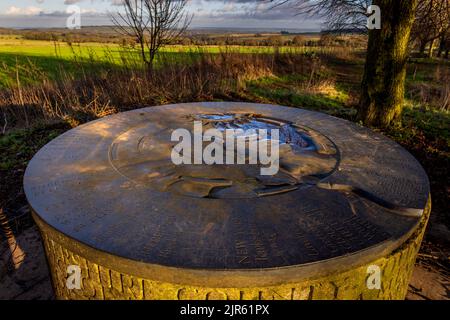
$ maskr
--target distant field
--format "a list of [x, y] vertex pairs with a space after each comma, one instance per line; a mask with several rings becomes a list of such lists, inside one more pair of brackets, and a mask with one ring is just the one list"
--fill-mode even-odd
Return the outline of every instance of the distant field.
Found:
[[[22, 84], [35, 82], [39, 78], [39, 74], [44, 74], [51, 79], [55, 79], [60, 76], [61, 70], [75, 74], [80, 71], [80, 65], [88, 64], [91, 69], [93, 63], [121, 66], [126, 61], [139, 62], [139, 53], [131, 48], [125, 48], [116, 44], [95, 43], [91, 42], [69, 44], [65, 42], [58, 42], [24, 39], [19, 36], [9, 35], [0, 36], [0, 86], [14, 85], [18, 78]], [[187, 55], [194, 55], [200, 52], [217, 53], [228, 51], [241, 53], [266, 54], [273, 53], [276, 49], [280, 52], [316, 53], [331, 52], [340, 49], [333, 47], [303, 47], [285, 46], [281, 47], [255, 46], [243, 46], [237, 45], [229, 46], [207, 45], [200, 46], [188, 45], [175, 45], [162, 48], [161, 53], [174, 59], [182, 59]]]
[[13, 67], [17, 64], [19, 65], [35, 63], [37, 67], [42, 67], [46, 72], [48, 67], [47, 63], [57, 62], [58, 61], [64, 63], [64, 60], [71, 61], [75, 59], [85, 59], [96, 60], [100, 62], [104, 61], [120, 63], [120, 46], [112, 44], [88, 43], [74, 44], [70, 45], [64, 42], [57, 42], [19, 39], [6, 36], [0, 38], [0, 60], [4, 67]]
[[[74, 49], [77, 54], [81, 54], [87, 56], [93, 51], [99, 55], [120, 50], [121, 46], [114, 44], [97, 43], [93, 42], [79, 43], [75, 43], [71, 46], [65, 42], [56, 42], [36, 40], [27, 40], [19, 37], [5, 36], [0, 36], [0, 53], [15, 53], [17, 54], [43, 56], [56, 55], [63, 57], [73, 57]], [[262, 46], [224, 45], [223, 46], [215, 45], [204, 45], [200, 46], [188, 45], [174, 45], [167, 46], [161, 51], [172, 52], [186, 52], [200, 47], [209, 52], [219, 52], [225, 48], [231, 49], [241, 53], [270, 53], [274, 51], [274, 47]], [[315, 46], [303, 46], [299, 47], [287, 46], [277, 47], [281, 51], [296, 51], [303, 52], [308, 51], [310, 52], [328, 50], [332, 50], [332, 46], [327, 48]]]

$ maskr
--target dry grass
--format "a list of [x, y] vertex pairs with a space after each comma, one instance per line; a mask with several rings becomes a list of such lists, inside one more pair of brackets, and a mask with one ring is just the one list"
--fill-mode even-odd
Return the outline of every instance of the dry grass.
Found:
[[63, 119], [75, 126], [80, 123], [120, 111], [127, 110], [145, 105], [158, 105], [177, 102], [216, 100], [232, 96], [245, 86], [246, 81], [281, 74], [303, 74], [314, 77], [314, 68], [317, 68], [317, 62], [311, 62], [312, 58], [303, 55], [291, 53], [256, 54], [229, 52], [225, 50], [218, 53], [197, 52], [181, 59], [172, 55], [161, 56], [157, 67], [151, 72], [147, 72], [134, 63], [124, 59], [123, 67], [106, 66], [101, 68], [97, 66], [91, 70], [85, 65], [80, 65], [82, 77], [77, 78], [61, 69], [59, 80], [53, 81], [41, 76], [39, 84], [23, 86], [20, 80], [20, 65], [17, 69], [17, 83], [0, 91], [1, 128], [3, 132], [15, 127], [29, 127], [38, 122]]
[[433, 72], [427, 76], [427, 81], [414, 82], [411, 86], [411, 91], [410, 95], [420, 106], [427, 106], [440, 111], [450, 111], [450, 69], [445, 66], [437, 65]]

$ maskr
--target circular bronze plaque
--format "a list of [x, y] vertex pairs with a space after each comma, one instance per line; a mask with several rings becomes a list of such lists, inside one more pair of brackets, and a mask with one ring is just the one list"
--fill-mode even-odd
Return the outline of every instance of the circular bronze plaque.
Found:
[[[416, 160], [400, 146], [379, 134], [346, 121], [311, 111], [270, 105], [238, 103], [192, 103], [145, 108], [106, 117], [75, 128], [53, 140], [38, 152], [28, 166], [24, 180], [26, 196], [36, 215], [45, 223], [64, 235], [94, 249], [119, 257], [152, 265], [189, 270], [246, 270], [309, 266], [313, 263], [324, 263], [324, 268], [345, 269], [347, 260], [371, 259], [401, 246], [417, 227], [428, 199], [429, 185], [426, 174]], [[204, 130], [247, 129], [255, 128], [278, 129], [280, 148], [279, 172], [271, 176], [261, 175], [259, 164], [173, 164], [170, 155], [177, 141], [171, 141], [172, 132], [179, 127], [193, 131], [194, 121], [202, 124]]]
[[[338, 150], [331, 140], [317, 131], [281, 120], [270, 118], [264, 118], [258, 114], [238, 113], [216, 114], [198, 114], [184, 117], [164, 123], [164, 128], [160, 127], [161, 123], [147, 122], [131, 128], [117, 137], [110, 145], [109, 160], [116, 171], [136, 183], [144, 184], [159, 191], [165, 191], [198, 198], [225, 199], [253, 198], [284, 193], [317, 184], [321, 180], [330, 175], [337, 167], [339, 156]], [[194, 121], [198, 121], [204, 134], [210, 129], [215, 129], [220, 133], [217, 144], [223, 154], [218, 158], [219, 164], [207, 165], [195, 164], [193, 157], [193, 133], [189, 138], [189, 164], [175, 165], [171, 157], [172, 151], [177, 144], [171, 141], [172, 132], [179, 128], [192, 130]], [[279, 156], [278, 172], [268, 175], [261, 174], [261, 167], [268, 167], [260, 164], [256, 155], [256, 161], [250, 161], [250, 141], [256, 142], [265, 140], [256, 136], [259, 129], [268, 130], [264, 139], [276, 139], [268, 134], [274, 129], [278, 130]], [[229, 142], [232, 150], [230, 163], [226, 162], [227, 152], [227, 142]], [[201, 148], [202, 156], [211, 141], [202, 141]], [[238, 155], [242, 155], [241, 165], [237, 160]], [[238, 146], [238, 138], [242, 142], [240, 152]], [[262, 150], [271, 151], [266, 144]], [[233, 133], [226, 139], [226, 131]], [[257, 143], [254, 150], [259, 152]]]

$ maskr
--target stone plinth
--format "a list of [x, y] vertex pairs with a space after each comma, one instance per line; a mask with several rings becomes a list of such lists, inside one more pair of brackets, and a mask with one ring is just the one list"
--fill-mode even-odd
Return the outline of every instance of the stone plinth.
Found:
[[[57, 298], [64, 299], [404, 299], [430, 210], [428, 178], [419, 163], [400, 146], [379, 134], [346, 121], [311, 111], [270, 105], [238, 103], [192, 103], [146, 108], [110, 116], [75, 128], [53, 140], [38, 152], [28, 166], [24, 180], [26, 195], [42, 233]], [[171, 142], [171, 133], [178, 128], [192, 129], [194, 121], [200, 121], [206, 129], [263, 127], [280, 129], [280, 170], [275, 176], [261, 176], [258, 165], [174, 165], [169, 157], [176, 142]], [[80, 266], [82, 280], [80, 289], [67, 289], [66, 282], [68, 265]], [[380, 270], [381, 288], [373, 288], [372, 279], [376, 270]]]

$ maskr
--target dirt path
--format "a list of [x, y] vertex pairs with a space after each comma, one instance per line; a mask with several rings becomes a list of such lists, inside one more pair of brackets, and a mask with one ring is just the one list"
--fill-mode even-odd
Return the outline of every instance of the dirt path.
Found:
[[12, 263], [10, 247], [4, 242], [0, 248], [0, 299], [9, 300], [15, 299], [30, 300], [38, 299], [43, 300], [53, 299], [53, 290], [51, 284], [47, 263], [45, 257], [40, 235], [36, 226], [34, 226], [21, 233], [16, 239], [17, 245], [24, 253], [21, 260]]

